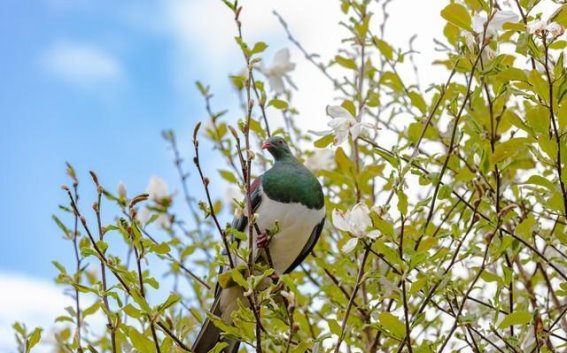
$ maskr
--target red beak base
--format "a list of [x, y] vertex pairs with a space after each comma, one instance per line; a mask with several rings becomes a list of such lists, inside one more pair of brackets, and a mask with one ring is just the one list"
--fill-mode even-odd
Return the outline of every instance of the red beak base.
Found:
[[262, 149], [267, 149], [271, 147], [272, 145], [267, 141], [265, 141], [262, 145]]

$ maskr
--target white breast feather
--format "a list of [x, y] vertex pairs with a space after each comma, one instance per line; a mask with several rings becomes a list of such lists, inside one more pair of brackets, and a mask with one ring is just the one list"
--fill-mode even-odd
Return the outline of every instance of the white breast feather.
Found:
[[[261, 231], [273, 228], [277, 219], [279, 222], [279, 231], [272, 239], [269, 246], [272, 259], [274, 266], [274, 270], [279, 274], [283, 274], [297, 258], [307, 243], [314, 229], [321, 221], [325, 214], [325, 208], [318, 210], [310, 209], [299, 203], [294, 203], [288, 204], [275, 201], [271, 199], [261, 190], [262, 201], [256, 212], [258, 215], [257, 223]], [[248, 305], [248, 301], [244, 299], [241, 287], [233, 287], [221, 290], [220, 305], [222, 319], [227, 323], [231, 322], [230, 314], [237, 308], [238, 299], [245, 305]], [[254, 255], [257, 251], [256, 246], [256, 240], [257, 234], [254, 230]]]
[[273, 228], [277, 219], [279, 222], [279, 232], [273, 236], [269, 246], [271, 255], [275, 270], [278, 274], [282, 274], [296, 259], [308, 241], [315, 226], [319, 224], [323, 218], [325, 213], [325, 208], [318, 210], [314, 209], [310, 209], [299, 203], [283, 203], [270, 199], [262, 190], [262, 200], [256, 212], [258, 215], [257, 223], [261, 231]]

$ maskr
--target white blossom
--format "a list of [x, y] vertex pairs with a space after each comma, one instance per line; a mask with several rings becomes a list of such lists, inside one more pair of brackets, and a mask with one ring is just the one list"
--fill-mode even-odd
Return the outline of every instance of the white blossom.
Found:
[[538, 34], [544, 31], [546, 27], [546, 23], [543, 21], [535, 21], [528, 24], [527, 25], [527, 30], [529, 34]]
[[482, 56], [483, 60], [487, 61], [491, 61], [492, 60], [498, 55], [498, 51], [491, 48], [492, 47], [486, 46], [483, 51], [482, 54]]
[[345, 213], [338, 209], [334, 209], [332, 215], [332, 224], [338, 229], [342, 231], [347, 232], [353, 236], [353, 238], [349, 239], [342, 249], [345, 252], [350, 252], [355, 248], [360, 238], [367, 237], [371, 239], [375, 239], [381, 234], [376, 230], [367, 231], [372, 225], [372, 221], [370, 217], [370, 209], [363, 203], [358, 203]]
[[[474, 34], [468, 31], [463, 31], [461, 34], [465, 40], [467, 46], [472, 52], [478, 43], [478, 36], [484, 33], [486, 24], [486, 30], [485, 37], [497, 36], [499, 31], [503, 30], [503, 25], [509, 22], [513, 23], [518, 21], [519, 17], [512, 11], [497, 11], [490, 19], [487, 25], [488, 19], [486, 13], [481, 12], [474, 15], [472, 21], [472, 26]], [[491, 54], [497, 55], [493, 49], [492, 52], [484, 53], [484, 57], [490, 58]]]
[[[517, 22], [519, 19], [518, 15], [511, 11], [497, 11], [492, 17], [487, 25], [486, 32], [486, 36], [493, 36], [498, 34], [498, 32], [502, 30], [504, 24], [509, 22], [512, 23]], [[473, 29], [476, 33], [480, 34], [484, 32], [484, 27], [488, 19], [485, 13], [474, 14], [473, 21]]]
[[562, 26], [557, 23], [553, 22], [549, 24], [548, 24], [546, 28], [546, 29], [553, 37], [557, 37], [563, 34], [564, 33], [564, 29], [563, 26]]
[[304, 164], [307, 168], [313, 172], [321, 170], [333, 169], [335, 164], [334, 159], [334, 152], [330, 149], [316, 149], [313, 154], [312, 154], [306, 158]]
[[477, 44], [475, 35], [468, 31], [462, 31], [461, 35], [462, 35], [465, 40], [465, 43], [467, 47], [470, 51], [474, 51], [475, 48]]
[[290, 62], [290, 53], [288, 48], [283, 48], [276, 52], [273, 59], [271, 66], [267, 67], [262, 66], [260, 70], [267, 78], [270, 85], [270, 88], [278, 94], [283, 93], [285, 89], [284, 82], [284, 78], [288, 78], [288, 73], [295, 69], [295, 63]]
[[[170, 229], [172, 224], [171, 219], [168, 214], [164, 213], [159, 213], [158, 217], [155, 219], [155, 223], [160, 227], [164, 229]], [[150, 220], [152, 216], [151, 211], [147, 208], [143, 206], [140, 211], [136, 213], [136, 218], [142, 225], [146, 225]]]
[[332, 106], [330, 105], [325, 108], [327, 113], [332, 119], [327, 123], [331, 130], [324, 131], [315, 133], [321, 136], [332, 132], [335, 136], [334, 141], [334, 145], [339, 145], [345, 142], [350, 134], [354, 140], [359, 137], [366, 129], [377, 129], [376, 127], [368, 123], [359, 122], [348, 110], [341, 106]]
[[145, 207], [142, 207], [136, 214], [136, 219], [143, 225], [144, 225], [148, 222], [151, 217], [150, 210]]
[[168, 186], [166, 182], [161, 177], [152, 176], [148, 185], [145, 191], [149, 194], [149, 198], [154, 201], [159, 202], [164, 199], [172, 197], [168, 190]]
[[120, 181], [117, 188], [117, 192], [119, 196], [119, 197], [125, 199], [127, 195], [127, 189], [125, 185], [122, 181]]
[[559, 24], [555, 22], [548, 23], [545, 21], [535, 21], [527, 24], [527, 29], [528, 33], [539, 36], [543, 36], [549, 34], [554, 38], [561, 36], [564, 32], [564, 27]]

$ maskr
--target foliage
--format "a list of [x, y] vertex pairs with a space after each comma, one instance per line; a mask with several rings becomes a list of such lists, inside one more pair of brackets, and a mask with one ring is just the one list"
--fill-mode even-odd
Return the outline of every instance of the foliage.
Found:
[[[60, 272], [57, 282], [72, 287], [77, 306], [58, 319], [73, 325], [56, 336], [58, 351], [125, 351], [156, 352], [187, 351], [208, 310], [216, 281], [244, 286], [249, 298], [233, 316], [233, 327], [215, 320], [228, 336], [244, 340], [243, 349], [271, 352], [484, 352], [559, 352], [566, 348], [567, 243], [567, 78], [563, 50], [567, 45], [562, 26], [567, 25], [567, 5], [545, 4], [558, 8], [551, 17], [542, 19], [537, 5], [546, 1], [511, 1], [465, 0], [448, 3], [437, 20], [446, 21], [443, 40], [437, 42], [440, 58], [434, 63], [447, 69], [447, 79], [423, 89], [411, 75], [400, 75], [412, 66], [413, 49], [385, 39], [388, 1], [340, 0], [347, 34], [335, 57], [324, 63], [301, 46], [280, 17], [284, 30], [312, 66], [334, 87], [341, 106], [329, 105], [329, 130], [315, 137], [296, 126], [301, 114], [294, 106], [293, 90], [289, 52], [279, 52], [271, 68], [262, 63], [266, 43], [249, 43], [242, 37], [240, 13], [247, 10], [235, 2], [224, 0], [236, 23], [236, 42], [241, 48], [246, 69], [243, 74], [229, 77], [243, 104], [235, 108], [242, 118], [235, 122], [212, 107], [212, 90], [198, 82], [210, 120], [195, 128], [193, 160], [206, 197], [199, 202], [200, 189], [191, 185], [173, 131], [163, 133], [172, 148], [191, 218], [184, 222], [172, 212], [173, 195], [114, 195], [92, 174], [98, 197], [93, 206], [93, 220], [78, 205], [78, 180], [69, 166], [73, 187], [67, 188], [70, 204], [61, 208], [71, 225], [55, 219], [77, 253], [73, 271], [55, 263]], [[313, 168], [324, 185], [329, 222], [311, 256], [297, 270], [264, 289], [260, 284], [272, 271], [251, 261], [246, 247], [237, 248], [232, 236], [248, 242], [254, 225], [241, 234], [222, 223], [228, 206], [254, 217], [247, 209], [251, 180], [269, 166], [268, 158], [253, 152], [268, 135], [283, 135], [291, 141], [296, 155]], [[199, 143], [203, 135], [226, 162], [218, 171], [221, 178], [240, 189], [245, 200], [216, 200], [208, 174], [214, 168], [199, 157]], [[148, 292], [160, 286], [150, 264], [165, 262], [175, 282], [188, 280], [191, 292], [174, 287], [162, 302], [149, 301]], [[103, 202], [117, 205], [121, 211], [112, 224], [102, 224], [100, 214]], [[130, 249], [127, 260], [116, 255], [106, 239], [119, 237]], [[167, 240], [159, 241], [150, 234], [150, 224], [161, 217]], [[85, 324], [94, 315], [104, 315], [107, 327], [93, 333]], [[228, 262], [227, 252], [244, 259], [247, 265], [240, 269]], [[232, 269], [219, 276], [215, 273], [221, 264]], [[95, 298], [90, 306], [81, 305], [84, 296]], [[144, 210], [152, 216], [142, 221], [139, 215]], [[284, 127], [273, 128], [281, 115]], [[34, 336], [19, 332], [31, 343]]]

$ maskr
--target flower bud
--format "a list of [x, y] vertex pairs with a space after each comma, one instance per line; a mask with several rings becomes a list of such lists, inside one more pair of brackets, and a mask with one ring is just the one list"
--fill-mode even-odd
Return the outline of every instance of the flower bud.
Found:
[[120, 198], [125, 199], [127, 195], [127, 190], [125, 184], [121, 181], [120, 181], [117, 188], [117, 192]]
[[255, 157], [255, 153], [250, 149], [247, 150], [247, 155], [249, 160], [253, 160]]
[[234, 217], [237, 218], [241, 218], [243, 216], [244, 212], [243, 212], [244, 210], [240, 207], [235, 207], [234, 213]]
[[508, 213], [514, 208], [518, 206], [515, 204], [510, 204], [508, 205], [502, 209], [500, 211], [498, 215], [499, 217], [503, 217]]

